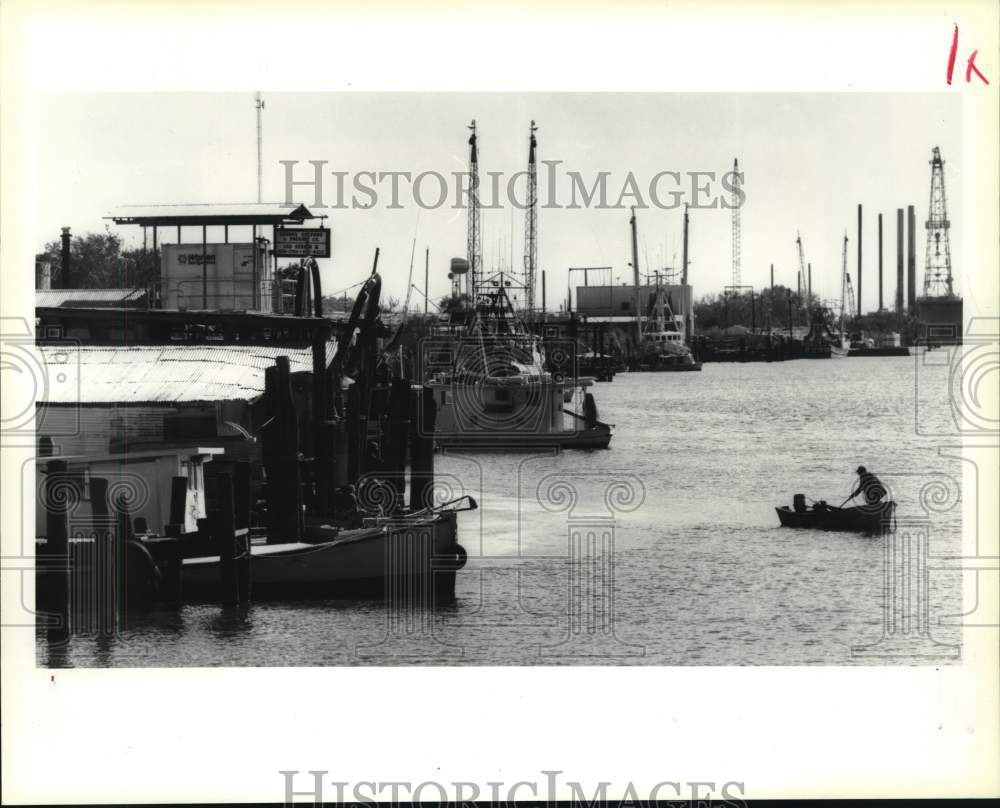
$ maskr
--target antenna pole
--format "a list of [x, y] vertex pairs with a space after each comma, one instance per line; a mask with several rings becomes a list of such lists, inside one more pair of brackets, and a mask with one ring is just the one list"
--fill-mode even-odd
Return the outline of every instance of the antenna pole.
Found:
[[262, 204], [262, 111], [265, 106], [265, 102], [261, 99], [261, 94], [258, 90], [255, 97], [256, 115], [257, 160], [257, 202]]
[[525, 308], [530, 318], [535, 306], [535, 291], [537, 255], [537, 178], [535, 154], [537, 143], [535, 135], [537, 128], [533, 119], [530, 124], [529, 135], [528, 184], [526, 204], [525, 231], [524, 277], [525, 293]]

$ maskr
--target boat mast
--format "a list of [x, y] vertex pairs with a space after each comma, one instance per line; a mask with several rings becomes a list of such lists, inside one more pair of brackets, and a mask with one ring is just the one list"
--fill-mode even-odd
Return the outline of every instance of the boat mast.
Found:
[[[685, 303], [687, 293], [686, 288], [688, 284], [688, 230], [689, 224], [688, 205], [685, 204], [683, 223], [682, 286], [681, 294], [685, 297]], [[693, 317], [691, 305], [686, 305], [685, 318], [685, 342], [690, 345], [693, 329]], [[693, 303], [693, 294], [691, 302]]]
[[840, 324], [840, 336], [841, 346], [843, 346], [844, 340], [844, 318], [846, 302], [847, 268], [847, 259], [848, 237], [845, 231], [843, 244], [842, 267], [842, 288], [841, 301]]
[[642, 332], [640, 302], [640, 294], [639, 290], [640, 280], [638, 260], [637, 235], [637, 225], [635, 212], [635, 208], [632, 206], [630, 223], [631, 229], [633, 280], [634, 287], [633, 291], [636, 321], [636, 344], [637, 348], [641, 344], [642, 338]]
[[528, 172], [528, 184], [526, 205], [524, 269], [525, 273], [525, 309], [529, 318], [533, 317], [534, 305], [534, 296], [537, 254], [537, 179], [535, 153], [537, 143], [535, 135], [537, 128], [533, 119], [530, 125]]

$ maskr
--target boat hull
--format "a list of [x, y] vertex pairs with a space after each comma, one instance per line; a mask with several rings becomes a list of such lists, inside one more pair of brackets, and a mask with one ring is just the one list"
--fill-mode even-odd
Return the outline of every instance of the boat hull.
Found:
[[509, 451], [529, 451], [541, 449], [608, 449], [612, 434], [610, 426], [602, 423], [593, 428], [544, 433], [474, 433], [443, 435], [435, 435], [435, 443], [442, 449], [452, 448]]
[[832, 531], [880, 533], [890, 530], [896, 503], [888, 501], [870, 507], [838, 508], [818, 503], [814, 506], [798, 512], [788, 506], [780, 506], [775, 508], [781, 525], [786, 527]]
[[661, 362], [653, 362], [651, 363], [641, 362], [638, 369], [643, 372], [681, 372], [702, 371], [702, 362], [681, 363]]
[[851, 349], [846, 356], [850, 357], [891, 357], [902, 356], [906, 357], [910, 356], [910, 352], [908, 348], [904, 346], [902, 347], [890, 347], [868, 348]]
[[[252, 598], [257, 599], [298, 597], [385, 596], [405, 581], [418, 584], [418, 590], [440, 597], [454, 597], [455, 573], [465, 564], [465, 552], [456, 542], [457, 526], [455, 513], [444, 513], [429, 519], [403, 521], [375, 527], [341, 531], [336, 539], [314, 543], [302, 542], [256, 545], [251, 548], [251, 574]], [[185, 599], [212, 599], [218, 590], [221, 568], [219, 556], [186, 558], [183, 563], [183, 586]]]

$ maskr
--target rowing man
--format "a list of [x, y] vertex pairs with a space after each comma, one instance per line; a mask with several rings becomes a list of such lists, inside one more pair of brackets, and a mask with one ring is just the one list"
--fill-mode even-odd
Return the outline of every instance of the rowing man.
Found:
[[859, 477], [859, 483], [856, 489], [850, 495], [851, 500], [860, 494], [864, 494], [864, 503], [871, 506], [880, 503], [887, 493], [886, 488], [876, 476], [868, 471], [864, 466], [859, 466], [856, 472]]

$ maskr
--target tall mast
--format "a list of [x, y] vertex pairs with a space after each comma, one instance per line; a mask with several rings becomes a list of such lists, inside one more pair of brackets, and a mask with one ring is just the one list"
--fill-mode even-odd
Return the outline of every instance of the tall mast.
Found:
[[738, 159], [734, 159], [734, 179], [732, 197], [732, 286], [738, 288], [741, 284], [741, 237], [740, 208], [739, 204], [740, 198], [741, 177], [738, 166]]
[[261, 94], [258, 90], [255, 97], [256, 115], [257, 160], [257, 202], [262, 203], [262, 111], [265, 106], [265, 102], [261, 99]]
[[[804, 252], [800, 232], [797, 231], [797, 236], [796, 241], [799, 264], [799, 284], [800, 306], [801, 304], [801, 291], [805, 284], [806, 280], [806, 267], [804, 257]], [[805, 308], [808, 310], [809, 305], [808, 294]]]
[[[690, 344], [693, 328], [692, 306], [688, 304], [686, 288], [688, 284], [688, 232], [689, 224], [688, 205], [685, 204], [683, 223], [682, 270], [682, 295], [684, 295], [685, 310], [685, 341]], [[693, 304], [693, 294], [691, 301]]]
[[840, 338], [842, 346], [844, 339], [844, 321], [846, 305], [847, 270], [848, 237], [845, 231], [843, 244], [842, 267], [842, 279], [840, 325]]
[[943, 170], [944, 162], [941, 157], [939, 148], [934, 146], [930, 163], [932, 167], [929, 208], [929, 217], [926, 223], [927, 237], [925, 260], [924, 296], [953, 296], [953, 283], [950, 252], [950, 240], [949, 236], [950, 222], [947, 217], [946, 200]]
[[533, 119], [530, 124], [529, 137], [528, 186], [526, 204], [524, 262], [525, 280], [525, 308], [530, 318], [534, 309], [534, 296], [537, 254], [537, 180], [535, 150], [537, 145], [535, 134], [537, 128]]
[[468, 142], [470, 146], [469, 194], [469, 203], [467, 233], [467, 258], [469, 266], [467, 281], [467, 291], [474, 304], [476, 299], [481, 268], [482, 240], [480, 222], [480, 212], [478, 191], [479, 187], [478, 157], [476, 123], [473, 118], [469, 127], [472, 133]]
[[631, 229], [632, 256], [633, 278], [634, 290], [633, 288], [636, 323], [636, 344], [637, 348], [641, 344], [642, 338], [640, 299], [639, 284], [640, 286], [640, 277], [638, 259], [637, 236], [637, 224], [635, 212], [635, 208], [632, 206], [630, 223]]

